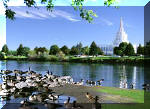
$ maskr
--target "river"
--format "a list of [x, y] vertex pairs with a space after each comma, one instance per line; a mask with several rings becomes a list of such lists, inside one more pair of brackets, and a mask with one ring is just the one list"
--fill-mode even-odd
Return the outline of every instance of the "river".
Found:
[[69, 75], [73, 77], [74, 81], [80, 81], [81, 79], [88, 80], [96, 81], [102, 79], [104, 79], [104, 81], [102, 84], [102, 86], [116, 87], [121, 87], [121, 81], [127, 82], [129, 89], [130, 84], [133, 83], [135, 84], [135, 88], [138, 89], [142, 89], [142, 85], [144, 82], [144, 66], [125, 65], [115, 64], [116, 65], [110, 64], [97, 64], [79, 63], [71, 63], [53, 62], [41, 62], [23, 61], [0, 61], [0, 70], [2, 69], [15, 70], [13, 69], [23, 70], [27, 71], [30, 65], [31, 69], [32, 70], [36, 71], [39, 73], [45, 74], [46, 71], [49, 70], [53, 72], [53, 74], [61, 76]]

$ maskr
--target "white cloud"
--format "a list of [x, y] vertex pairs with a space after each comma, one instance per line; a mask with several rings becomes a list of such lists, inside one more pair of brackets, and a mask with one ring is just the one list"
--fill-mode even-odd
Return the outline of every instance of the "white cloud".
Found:
[[70, 21], [75, 22], [80, 21], [79, 19], [75, 18], [76, 17], [71, 14], [65, 11], [59, 10], [54, 9], [52, 12], [47, 11], [46, 8], [42, 7], [38, 7], [41, 9], [32, 8], [22, 7], [11, 7], [12, 10], [16, 12], [16, 16], [14, 17], [24, 18], [39, 19], [46, 19], [60, 17]]
[[101, 21], [105, 23], [106, 25], [111, 26], [114, 24], [109, 20], [104, 18], [101, 18]]
[[73, 15], [67, 12], [60, 10], [54, 10], [52, 13], [57, 16], [61, 17], [74, 22], [81, 21], [79, 20], [74, 18]]
[[114, 25], [112, 21], [108, 19], [106, 19], [106, 18], [101, 16], [101, 17], [98, 18], [100, 19], [94, 19], [93, 25], [94, 24], [98, 24], [110, 26]]

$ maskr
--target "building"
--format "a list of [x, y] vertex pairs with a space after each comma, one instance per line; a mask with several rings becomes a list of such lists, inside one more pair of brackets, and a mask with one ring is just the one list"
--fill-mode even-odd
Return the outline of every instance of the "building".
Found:
[[105, 55], [113, 55], [113, 45], [100, 45], [101, 50], [103, 51]]
[[128, 39], [128, 35], [126, 33], [124, 29], [122, 17], [121, 16], [120, 22], [120, 26], [115, 39], [113, 43], [113, 45], [114, 47], [119, 46], [120, 43], [125, 42], [129, 43]]
[[[124, 29], [123, 20], [121, 16], [119, 29], [113, 42], [111, 45], [100, 45], [101, 50], [103, 51], [105, 55], [113, 55], [113, 48], [119, 46], [120, 43], [125, 42], [129, 43], [128, 38], [128, 36]], [[135, 51], [136, 53], [137, 46], [135, 45], [133, 45]]]

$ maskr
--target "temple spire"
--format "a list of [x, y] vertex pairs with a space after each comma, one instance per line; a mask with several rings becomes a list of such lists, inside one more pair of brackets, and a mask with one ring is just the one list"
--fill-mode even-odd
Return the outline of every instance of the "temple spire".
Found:
[[128, 42], [127, 36], [128, 37], [125, 31], [124, 32], [123, 21], [122, 16], [120, 19], [120, 24], [119, 31], [118, 31], [115, 39], [113, 43], [114, 46], [120, 46], [118, 45], [122, 42]]

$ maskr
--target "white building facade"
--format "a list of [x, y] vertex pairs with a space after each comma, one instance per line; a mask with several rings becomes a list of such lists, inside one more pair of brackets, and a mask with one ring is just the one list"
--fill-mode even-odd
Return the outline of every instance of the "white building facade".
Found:
[[[114, 47], [118, 47], [120, 43], [125, 42], [129, 43], [128, 38], [128, 36], [124, 29], [123, 20], [121, 16], [120, 22], [120, 26], [115, 38], [112, 44], [113, 45], [100, 45], [101, 50], [103, 51], [105, 55], [113, 55], [113, 49]], [[135, 51], [136, 53], [137, 46], [135, 45], [133, 45]]]

